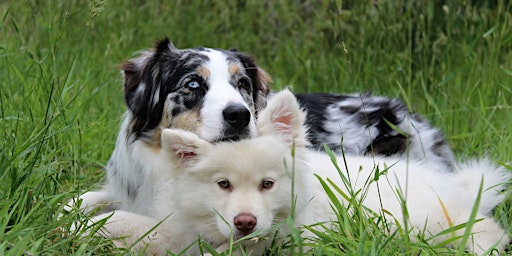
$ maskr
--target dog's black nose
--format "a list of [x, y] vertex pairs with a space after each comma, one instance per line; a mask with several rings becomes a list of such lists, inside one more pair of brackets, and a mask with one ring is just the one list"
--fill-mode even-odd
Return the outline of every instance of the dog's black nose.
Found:
[[223, 116], [224, 120], [228, 123], [231, 128], [240, 129], [244, 128], [248, 125], [250, 121], [251, 115], [250, 111], [244, 106], [239, 104], [229, 104], [223, 111]]

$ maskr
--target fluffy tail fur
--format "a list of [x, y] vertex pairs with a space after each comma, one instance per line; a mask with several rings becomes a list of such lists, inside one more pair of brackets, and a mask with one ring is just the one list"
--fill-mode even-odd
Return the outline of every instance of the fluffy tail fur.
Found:
[[455, 169], [456, 177], [455, 179], [456, 185], [455, 187], [459, 188], [457, 193], [462, 196], [464, 195], [468, 195], [470, 200], [475, 200], [478, 195], [474, 193], [478, 191], [479, 187], [483, 183], [480, 205], [480, 213], [489, 214], [503, 199], [505, 195], [501, 193], [505, 188], [506, 183], [510, 182], [512, 178], [512, 172], [511, 172], [487, 159], [481, 159], [479, 160], [473, 160], [458, 164]]

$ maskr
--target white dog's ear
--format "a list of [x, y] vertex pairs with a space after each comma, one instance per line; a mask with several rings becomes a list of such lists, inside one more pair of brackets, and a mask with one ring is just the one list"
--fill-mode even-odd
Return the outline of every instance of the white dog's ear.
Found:
[[175, 163], [185, 165], [197, 162], [197, 156], [202, 154], [211, 147], [210, 143], [200, 138], [194, 133], [188, 131], [177, 129], [163, 129], [161, 135], [161, 140], [162, 146], [165, 151], [170, 153], [170, 156], [174, 158], [177, 162]]
[[306, 127], [304, 126], [304, 122], [306, 113], [302, 111], [293, 93], [288, 90], [284, 90], [278, 93], [277, 93], [270, 99], [266, 108], [262, 111], [258, 117], [258, 129], [260, 135], [276, 135], [287, 142], [295, 141], [295, 146], [302, 146], [306, 144]]

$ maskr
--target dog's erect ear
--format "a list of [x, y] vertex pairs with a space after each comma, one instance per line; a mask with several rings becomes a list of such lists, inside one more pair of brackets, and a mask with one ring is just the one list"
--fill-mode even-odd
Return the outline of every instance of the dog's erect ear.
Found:
[[176, 164], [187, 165], [197, 162], [198, 158], [196, 157], [207, 151], [212, 145], [208, 142], [200, 138], [194, 133], [188, 131], [177, 129], [163, 129], [161, 135], [161, 141], [163, 149], [168, 152], [171, 157], [176, 160]]
[[283, 141], [290, 142], [295, 141], [296, 146], [304, 146], [306, 143], [306, 127], [304, 126], [305, 114], [301, 109], [293, 93], [288, 90], [284, 90], [275, 94], [269, 101], [267, 106], [260, 114], [258, 118], [258, 130], [260, 135], [275, 135], [280, 137]]

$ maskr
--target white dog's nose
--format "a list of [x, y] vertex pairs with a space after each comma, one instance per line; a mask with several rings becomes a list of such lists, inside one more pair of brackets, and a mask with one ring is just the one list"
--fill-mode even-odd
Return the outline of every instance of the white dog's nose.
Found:
[[253, 215], [249, 213], [239, 213], [234, 219], [234, 224], [239, 231], [244, 235], [246, 235], [250, 234], [253, 230], [257, 223], [257, 218]]

